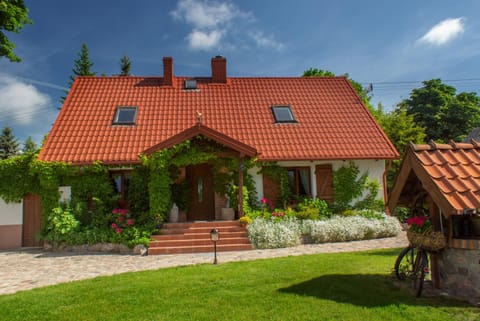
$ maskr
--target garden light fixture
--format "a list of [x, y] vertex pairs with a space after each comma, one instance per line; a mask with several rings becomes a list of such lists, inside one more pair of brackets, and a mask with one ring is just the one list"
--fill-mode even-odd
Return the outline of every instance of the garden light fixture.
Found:
[[210, 237], [214, 244], [214, 260], [213, 264], [217, 265], [215, 264], [219, 263], [217, 261], [217, 253], [216, 244], [219, 239], [219, 233], [217, 229], [215, 228], [213, 228], [210, 232]]

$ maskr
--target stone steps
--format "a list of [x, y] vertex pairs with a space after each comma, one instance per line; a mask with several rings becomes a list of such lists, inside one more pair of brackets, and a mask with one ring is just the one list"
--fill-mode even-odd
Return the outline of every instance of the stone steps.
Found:
[[168, 223], [163, 225], [159, 235], [153, 235], [150, 242], [148, 252], [149, 255], [188, 253], [214, 252], [214, 244], [210, 238], [210, 231], [215, 228], [219, 231], [219, 241], [217, 241], [217, 251], [232, 251], [251, 250], [252, 246], [247, 233], [246, 228], [237, 221], [221, 221], [205, 222], [182, 223]]

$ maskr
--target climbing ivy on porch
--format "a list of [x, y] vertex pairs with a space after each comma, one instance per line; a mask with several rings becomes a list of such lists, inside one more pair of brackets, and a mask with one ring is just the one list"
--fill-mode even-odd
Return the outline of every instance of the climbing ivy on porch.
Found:
[[[202, 136], [196, 136], [195, 138], [187, 140], [170, 148], [160, 150], [148, 156], [144, 155], [141, 156], [142, 164], [150, 170], [150, 179], [148, 184], [150, 212], [154, 216], [161, 221], [165, 221], [168, 213], [172, 206], [172, 187], [173, 183], [177, 177], [179, 168], [194, 165], [205, 163], [211, 163], [214, 183], [214, 191], [222, 195], [229, 195], [231, 203], [231, 207], [236, 208], [237, 202], [234, 186], [238, 186], [238, 179], [239, 159], [232, 157], [223, 157], [222, 153], [228, 152], [226, 148], [207, 138]], [[256, 192], [253, 178], [247, 173], [248, 169], [254, 166], [256, 160], [246, 159], [243, 160], [244, 184], [251, 195], [250, 199], [255, 200]]]

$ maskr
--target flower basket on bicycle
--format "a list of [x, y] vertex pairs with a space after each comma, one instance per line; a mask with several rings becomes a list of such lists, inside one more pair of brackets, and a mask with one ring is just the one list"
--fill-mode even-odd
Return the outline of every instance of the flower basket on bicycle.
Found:
[[422, 248], [426, 250], [436, 252], [441, 250], [445, 248], [447, 244], [446, 238], [442, 232], [436, 232], [430, 231], [423, 233], [414, 232], [409, 229], [407, 232], [407, 237], [411, 245]]

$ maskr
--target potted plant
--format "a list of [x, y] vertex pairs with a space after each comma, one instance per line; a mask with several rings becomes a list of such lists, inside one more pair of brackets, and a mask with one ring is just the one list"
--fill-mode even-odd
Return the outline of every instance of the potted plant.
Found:
[[430, 221], [428, 217], [424, 215], [419, 216], [414, 216], [407, 219], [408, 228], [407, 233], [407, 237], [410, 243], [414, 246], [423, 248], [427, 250], [434, 251], [438, 251], [444, 249], [446, 246], [446, 239], [442, 232], [438, 231], [436, 232], [432, 230], [432, 226]]

